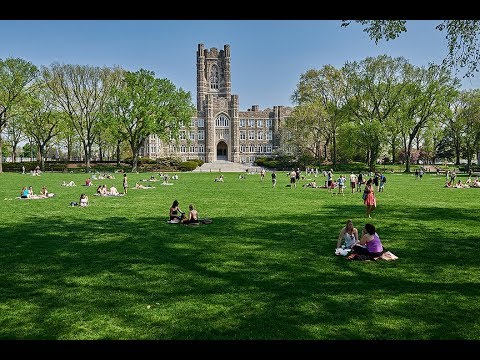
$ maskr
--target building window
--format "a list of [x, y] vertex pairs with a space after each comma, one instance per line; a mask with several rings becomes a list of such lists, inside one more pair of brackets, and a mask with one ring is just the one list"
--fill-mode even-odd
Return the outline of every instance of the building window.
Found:
[[250, 130], [249, 133], [249, 140], [254, 140], [255, 138], [255, 132], [254, 130]]
[[195, 133], [194, 132], [190, 132], [189, 135], [189, 139], [191, 140], [195, 140]]
[[246, 131], [240, 131], [240, 140], [246, 140]]
[[271, 145], [267, 145], [266, 148], [266, 153], [271, 153], [272, 151], [272, 146]]
[[217, 65], [213, 64], [215, 65], [212, 65], [210, 73], [210, 89], [214, 90], [218, 90], [219, 84], [219, 74]]
[[183, 153], [187, 152], [186, 151], [186, 147], [183, 143], [180, 148], [180, 151]]
[[257, 134], [257, 140], [263, 140], [263, 133], [262, 131], [258, 131]]
[[267, 132], [267, 140], [272, 140], [272, 136], [273, 132], [271, 130]]
[[186, 139], [186, 135], [185, 131], [180, 131], [180, 132], [179, 136], [180, 134], [180, 139], [184, 140]]
[[246, 123], [246, 119], [240, 119], [239, 126], [240, 127], [245, 127]]
[[198, 149], [199, 152], [203, 153], [204, 151], [204, 145], [203, 144], [199, 144]]
[[255, 125], [255, 121], [254, 119], [250, 119], [248, 120], [249, 126], [250, 127], [254, 127]]
[[216, 120], [216, 127], [228, 127], [229, 125], [229, 118], [222, 114], [223, 115], [218, 116]]
[[204, 119], [202, 118], [200, 119], [198, 119], [198, 127], [204, 127]]
[[198, 133], [198, 140], [204, 140], [204, 130], [199, 130]]
[[244, 152], [246, 152], [246, 148], [245, 144], [241, 144], [240, 147], [240, 152], [246, 153]]
[[272, 126], [272, 121], [273, 120], [270, 119], [266, 120], [266, 126], [267, 128], [271, 128]]
[[259, 119], [258, 121], [257, 119], [257, 127], [263, 127], [263, 120]]
[[195, 152], [195, 146], [191, 145], [189, 149], [189, 150], [191, 153]]
[[255, 147], [252, 143], [249, 147], [249, 151], [250, 153], [254, 153], [255, 151]]

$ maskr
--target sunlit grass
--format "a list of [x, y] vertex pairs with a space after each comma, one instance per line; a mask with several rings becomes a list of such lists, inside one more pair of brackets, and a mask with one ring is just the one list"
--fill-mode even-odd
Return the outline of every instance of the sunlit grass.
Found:
[[[87, 175], [47, 173], [39, 177], [7, 173], [0, 174], [0, 338], [7, 339], [480, 339], [480, 268], [475, 255], [479, 238], [478, 211], [480, 189], [443, 189], [444, 177], [427, 174], [421, 181], [407, 174], [387, 174], [386, 192], [377, 194], [378, 206], [371, 221], [376, 226], [385, 246], [400, 258], [395, 262], [350, 262], [333, 254], [339, 230], [350, 217], [360, 230], [367, 220], [360, 193], [333, 196], [324, 189], [288, 188], [288, 176], [278, 172], [277, 188], [272, 188], [267, 176], [263, 183], [258, 175], [249, 175], [241, 181], [235, 173], [225, 173], [225, 183], [214, 183], [215, 173], [180, 173], [173, 186], [162, 186], [158, 181], [151, 190], [130, 189], [128, 195], [114, 198], [93, 196], [96, 187], [82, 187]], [[193, 202], [202, 217], [213, 218], [213, 224], [194, 227], [167, 224], [168, 209], [175, 198], [184, 211]], [[44, 184], [57, 196], [44, 200], [17, 200], [22, 185], [32, 185], [37, 193]], [[90, 196], [89, 208], [69, 207], [70, 201], [78, 201], [82, 191]], [[113, 180], [93, 181], [122, 189], [121, 175]], [[128, 174], [131, 185], [153, 174]], [[77, 183], [77, 187], [62, 187], [60, 183], [72, 180]]]

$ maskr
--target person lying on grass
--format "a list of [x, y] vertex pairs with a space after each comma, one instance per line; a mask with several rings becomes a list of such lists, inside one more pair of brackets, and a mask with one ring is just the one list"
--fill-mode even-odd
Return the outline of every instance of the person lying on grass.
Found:
[[156, 187], [150, 186], [145, 186], [141, 184], [139, 184], [138, 181], [135, 185], [135, 188], [138, 189], [152, 189]]

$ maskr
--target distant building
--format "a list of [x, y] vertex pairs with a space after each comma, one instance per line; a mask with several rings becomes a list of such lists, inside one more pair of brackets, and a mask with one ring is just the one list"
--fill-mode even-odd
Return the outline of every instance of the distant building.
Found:
[[181, 157], [183, 161], [188, 159], [199, 158], [206, 162], [213, 162], [217, 160], [226, 160], [239, 163], [253, 163], [257, 156], [271, 156], [273, 151], [281, 147], [281, 140], [280, 129], [285, 118], [291, 113], [292, 108], [281, 106], [259, 110], [258, 105], [254, 105], [246, 111], [239, 111], [239, 96], [231, 94], [230, 45], [224, 45], [224, 49], [219, 51], [215, 48], [205, 49], [203, 44], [199, 44], [197, 54], [197, 115], [191, 119], [191, 130], [181, 129], [179, 143], [164, 144], [154, 135], [150, 136], [141, 150], [141, 155], [152, 158], [171, 156]]

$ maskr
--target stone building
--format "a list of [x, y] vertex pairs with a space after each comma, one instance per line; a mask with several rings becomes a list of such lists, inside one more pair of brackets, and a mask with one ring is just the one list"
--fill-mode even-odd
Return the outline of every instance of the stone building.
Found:
[[284, 118], [290, 114], [292, 109], [288, 107], [278, 106], [261, 110], [255, 104], [245, 111], [239, 111], [239, 95], [231, 95], [231, 83], [230, 46], [226, 45], [220, 51], [215, 48], [205, 49], [203, 44], [199, 44], [197, 54], [197, 115], [191, 119], [190, 129], [185, 128], [181, 130], [179, 142], [173, 141], [169, 144], [164, 144], [154, 135], [150, 136], [141, 152], [143, 156], [153, 158], [169, 156], [177, 156], [184, 160], [198, 158], [206, 162], [212, 162], [222, 160], [240, 163], [253, 163], [257, 156], [269, 156], [282, 145], [280, 131]]

